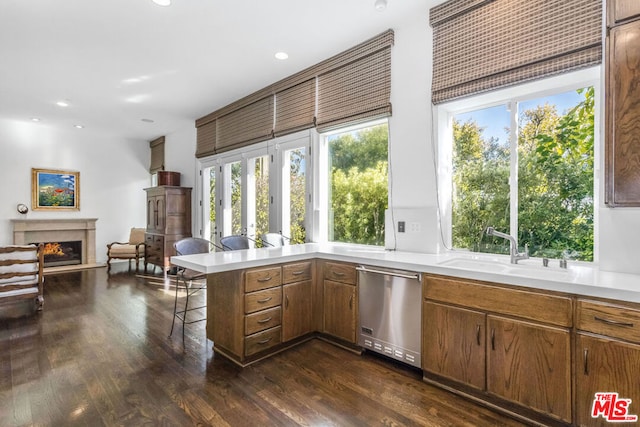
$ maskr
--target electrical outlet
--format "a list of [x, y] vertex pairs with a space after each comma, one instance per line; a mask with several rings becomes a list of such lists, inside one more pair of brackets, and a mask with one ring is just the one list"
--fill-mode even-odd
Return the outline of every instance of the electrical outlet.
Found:
[[405, 221], [398, 221], [398, 232], [403, 233], [405, 232]]
[[421, 231], [421, 224], [418, 222], [413, 222], [409, 223], [409, 232], [412, 233], [420, 233]]

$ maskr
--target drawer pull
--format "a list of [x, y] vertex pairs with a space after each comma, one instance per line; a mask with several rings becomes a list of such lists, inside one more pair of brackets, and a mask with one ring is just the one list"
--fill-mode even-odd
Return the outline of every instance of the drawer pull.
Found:
[[271, 300], [273, 298], [270, 296], [264, 299], [258, 300], [257, 299], [257, 303], [265, 303]]
[[481, 328], [479, 324], [477, 324], [476, 329], [476, 337], [477, 345], [481, 345], [481, 340], [480, 342], [481, 334]]
[[606, 324], [617, 326], [629, 327], [633, 327], [634, 325], [633, 323], [623, 322], [608, 319], [599, 317], [600, 316], [594, 316], [594, 320], [602, 322]]
[[257, 323], [262, 324], [267, 323], [272, 320], [272, 316], [271, 316], [267, 318], [262, 320], [258, 320]]
[[333, 271], [332, 274], [336, 276], [341, 277], [345, 276], [345, 273], [341, 272], [339, 272]]
[[353, 308], [353, 296], [350, 296], [349, 303], [349, 309], [352, 310]]
[[304, 271], [295, 271], [291, 273], [293, 274], [292, 275], [296, 276], [304, 274]]
[[272, 337], [269, 337], [269, 338], [259, 341], [256, 343], [262, 345], [268, 343], [270, 340], [271, 342]]
[[491, 349], [494, 350], [495, 350], [495, 329], [492, 329], [491, 332]]
[[271, 280], [272, 278], [272, 276], [269, 276], [265, 278], [258, 278], [257, 281], [260, 282], [267, 282]]

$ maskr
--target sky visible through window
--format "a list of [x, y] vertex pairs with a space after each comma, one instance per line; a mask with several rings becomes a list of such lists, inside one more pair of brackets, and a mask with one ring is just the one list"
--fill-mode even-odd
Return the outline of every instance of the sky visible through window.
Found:
[[[494, 107], [482, 109], [460, 114], [456, 114], [455, 118], [462, 123], [469, 121], [475, 121], [480, 127], [484, 129], [483, 136], [487, 139], [493, 137], [499, 140], [503, 144], [508, 144], [508, 134], [505, 129], [509, 127], [510, 123], [510, 116], [506, 105], [502, 104]], [[574, 90], [573, 90], [567, 92], [520, 102], [519, 107], [520, 112], [533, 108], [537, 105], [542, 105], [546, 102], [552, 105], [556, 105], [557, 112], [561, 115], [567, 112], [567, 110], [578, 104], [585, 97]]]

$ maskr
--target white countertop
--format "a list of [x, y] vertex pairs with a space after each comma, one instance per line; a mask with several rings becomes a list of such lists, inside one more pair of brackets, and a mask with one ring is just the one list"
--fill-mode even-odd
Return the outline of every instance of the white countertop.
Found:
[[510, 264], [507, 256], [452, 251], [445, 254], [427, 254], [385, 250], [381, 248], [339, 244], [311, 244], [290, 245], [279, 248], [266, 248], [177, 256], [171, 258], [172, 264], [207, 273], [214, 273], [232, 270], [299, 261], [316, 258], [354, 263], [385, 268], [399, 269], [509, 284], [540, 289], [640, 303], [640, 275], [602, 271], [594, 264], [568, 261], [568, 269], [559, 269], [558, 260], [549, 260], [549, 267], [542, 267], [542, 259], [532, 259], [520, 261], [517, 265]]

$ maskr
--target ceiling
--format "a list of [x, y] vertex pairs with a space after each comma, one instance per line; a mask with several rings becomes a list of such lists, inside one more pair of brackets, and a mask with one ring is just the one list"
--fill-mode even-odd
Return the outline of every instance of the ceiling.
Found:
[[[428, 0], [388, 0], [388, 7], [382, 12], [375, 9], [373, 0], [174, 0], [170, 7], [157, 6], [150, 0], [3, 0], [0, 4], [0, 118], [28, 122], [34, 118], [41, 119], [36, 125], [67, 129], [82, 125], [78, 132], [94, 131], [122, 138], [148, 141], [195, 124], [195, 120], [231, 102], [347, 49], [405, 21], [422, 17], [426, 27], [429, 6], [440, 1]], [[282, 61], [274, 58], [277, 51], [287, 51], [289, 59]], [[64, 99], [70, 106], [62, 108], [55, 104]]]

